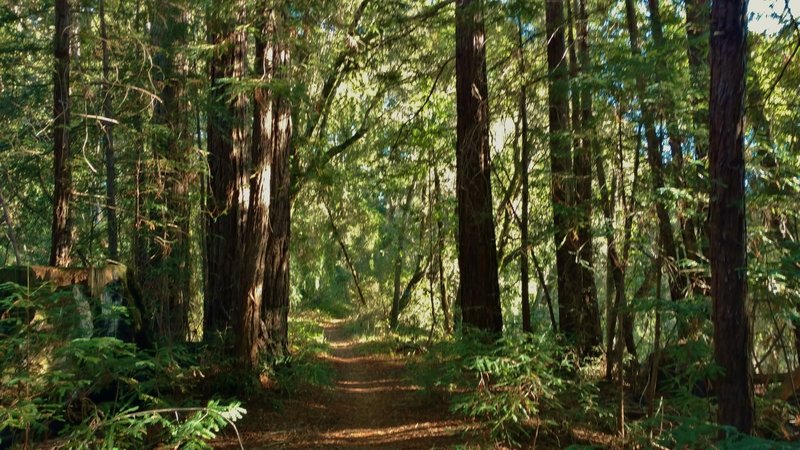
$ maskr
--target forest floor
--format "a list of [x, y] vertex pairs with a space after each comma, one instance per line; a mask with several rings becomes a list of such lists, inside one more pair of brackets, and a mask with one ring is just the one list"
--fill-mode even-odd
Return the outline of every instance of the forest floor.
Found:
[[[330, 321], [325, 326], [325, 336], [330, 345], [330, 351], [317, 356], [334, 371], [332, 386], [306, 386], [280, 400], [280, 406], [266, 402], [244, 405], [249, 412], [238, 426], [242, 445], [247, 449], [406, 449], [457, 448], [487, 448], [480, 444], [479, 424], [449, 414], [447, 393], [428, 391], [414, 384], [406, 367], [408, 357], [380, 350], [349, 335], [344, 321]], [[241, 448], [235, 434], [229, 433], [214, 443], [215, 448], [226, 449]]]

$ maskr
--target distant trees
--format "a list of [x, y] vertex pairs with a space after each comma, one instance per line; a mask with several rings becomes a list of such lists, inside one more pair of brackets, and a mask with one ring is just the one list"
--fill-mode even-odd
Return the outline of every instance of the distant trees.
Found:
[[715, 380], [718, 402], [718, 420], [720, 424], [733, 426], [745, 433], [752, 432], [754, 424], [754, 400], [751, 362], [752, 336], [747, 301], [747, 235], [746, 231], [744, 129], [745, 70], [747, 55], [747, 0], [715, 0], [712, 7], [710, 64], [711, 68], [710, 129], [709, 161], [711, 185], [710, 218], [711, 252], [711, 293], [713, 301], [714, 341], [714, 357], [722, 372]]
[[[602, 342], [594, 281], [590, 268], [591, 251], [590, 236], [587, 232], [587, 220], [590, 215], [589, 195], [591, 187], [587, 180], [591, 180], [591, 151], [587, 140], [585, 148], [579, 144], [575, 150], [574, 161], [571, 147], [572, 137], [570, 133], [569, 71], [565, 59], [567, 52], [565, 37], [565, 25], [564, 2], [560, 0], [546, 0], [546, 13], [547, 65], [549, 74], [548, 96], [551, 185], [551, 196], [556, 254], [560, 331], [572, 339], [581, 353], [585, 354]], [[576, 93], [573, 113], [578, 119], [576, 123], [580, 124], [580, 93]]]
[[190, 159], [192, 151], [192, 136], [189, 126], [189, 108], [186, 88], [188, 65], [185, 49], [189, 33], [189, 21], [183, 0], [171, 0], [160, 3], [152, 10], [151, 39], [156, 51], [154, 58], [154, 79], [159, 98], [153, 102], [152, 123], [153, 129], [152, 152], [145, 178], [151, 190], [147, 196], [149, 221], [154, 224], [153, 233], [146, 233], [144, 266], [139, 268], [143, 287], [151, 293], [155, 328], [161, 336], [169, 340], [181, 341], [187, 339], [189, 326], [190, 280], [191, 276], [189, 226], [191, 211], [189, 207], [189, 190], [191, 182]]
[[464, 326], [499, 333], [502, 329], [502, 322], [492, 201], [490, 171], [488, 90], [486, 70], [486, 40], [483, 21], [484, 7], [482, 0], [457, 0], [456, 5], [456, 35], [457, 178], [456, 187], [458, 203], [458, 253], [460, 273], [460, 305]]

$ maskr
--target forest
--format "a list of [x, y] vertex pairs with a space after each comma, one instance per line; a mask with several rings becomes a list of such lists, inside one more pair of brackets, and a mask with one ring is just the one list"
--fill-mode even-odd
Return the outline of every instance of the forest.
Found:
[[313, 448], [425, 449], [430, 448], [789, 449], [800, 443], [800, 0], [0, 0], [0, 449]]

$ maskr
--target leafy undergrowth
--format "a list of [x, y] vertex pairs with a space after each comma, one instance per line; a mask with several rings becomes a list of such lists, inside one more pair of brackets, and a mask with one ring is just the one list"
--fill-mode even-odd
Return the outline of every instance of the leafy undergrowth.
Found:
[[766, 437], [745, 436], [732, 429], [724, 429], [714, 424], [715, 408], [711, 399], [694, 396], [686, 385], [674, 386], [661, 394], [650, 418], [641, 412], [647, 407], [633, 400], [633, 393], [625, 393], [626, 412], [625, 439], [621, 438], [617, 432], [619, 400], [618, 388], [601, 382], [601, 360], [588, 360], [579, 365], [577, 358], [556, 343], [558, 339], [551, 335], [512, 335], [493, 341], [487, 336], [474, 333], [465, 336], [438, 342], [416, 360], [413, 370], [418, 382], [432, 390], [442, 389], [453, 393], [451, 410], [464, 416], [479, 419], [485, 423], [491, 438], [499, 445], [526, 448], [540, 445], [546, 448], [644, 448], [690, 448], [765, 449], [797, 448], [795, 444], [767, 439], [780, 438], [781, 420], [770, 423], [769, 418], [786, 417], [792, 413], [788, 404], [759, 399], [759, 434]]
[[267, 368], [273, 375], [276, 381], [276, 385], [283, 393], [290, 393], [303, 386], [330, 386], [333, 382], [334, 373], [330, 366], [326, 364], [317, 356], [328, 351], [329, 345], [325, 338], [323, 324], [331, 320], [331, 316], [312, 310], [301, 310], [289, 319], [289, 331], [290, 353], [274, 362], [275, 363], [271, 368]]
[[14, 285], [2, 285], [5, 294], [0, 299], [0, 309], [3, 313], [0, 323], [0, 359], [2, 366], [0, 383], [0, 446], [59, 448], [145, 448], [160, 445], [185, 448], [201, 448], [221, 430], [241, 418], [245, 411], [237, 401], [203, 400], [192, 397], [201, 368], [193, 352], [182, 346], [145, 350], [112, 337], [80, 337], [82, 317], [70, 293], [54, 292], [46, 286], [32, 292]]
[[311, 386], [328, 386], [332, 384], [333, 370], [317, 356], [328, 351], [329, 345], [324, 336], [324, 324], [332, 320], [328, 313], [306, 309], [295, 309], [289, 319], [289, 353], [264, 361], [257, 373], [243, 373], [237, 366], [237, 362], [234, 357], [219, 358], [227, 352], [211, 345], [203, 347], [199, 353], [203, 360], [200, 365], [206, 369], [199, 389], [205, 397], [218, 396], [238, 396], [260, 405], [271, 405], [275, 408], [279, 408], [283, 397], [292, 394], [299, 389]]
[[343, 329], [351, 339], [359, 343], [359, 352], [363, 354], [393, 354], [414, 355], [426, 352], [431, 344], [429, 331], [417, 326], [401, 324], [395, 329], [391, 329], [380, 311], [360, 312], [344, 324]]
[[432, 389], [444, 389], [455, 393], [451, 408], [456, 413], [483, 420], [487, 425], [492, 438], [508, 445], [519, 446], [534, 439], [556, 443], [570, 419], [567, 413], [580, 411], [583, 423], [597, 421], [599, 417], [593, 417], [594, 390], [591, 385], [566, 376], [573, 369], [572, 357], [558, 357], [562, 352], [551, 335], [512, 335], [493, 342], [488, 336], [474, 333], [452, 340], [438, 342], [418, 360], [414, 370], [420, 383]]

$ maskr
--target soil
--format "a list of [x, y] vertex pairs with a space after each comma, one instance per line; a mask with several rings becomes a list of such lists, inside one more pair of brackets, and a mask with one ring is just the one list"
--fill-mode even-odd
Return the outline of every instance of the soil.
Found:
[[[478, 424], [449, 414], [447, 394], [427, 391], [413, 383], [406, 368], [407, 358], [401, 355], [371, 352], [366, 345], [351, 338], [343, 328], [344, 322], [332, 322], [325, 326], [325, 336], [331, 347], [329, 353], [318, 356], [334, 370], [334, 381], [331, 387], [306, 387], [283, 398], [280, 407], [264, 404], [245, 404], [248, 413], [238, 426], [242, 447], [248, 449], [387, 449], [486, 448], [476, 442]], [[230, 431], [227, 436], [215, 442], [215, 448], [228, 449], [240, 449], [240, 442]]]

